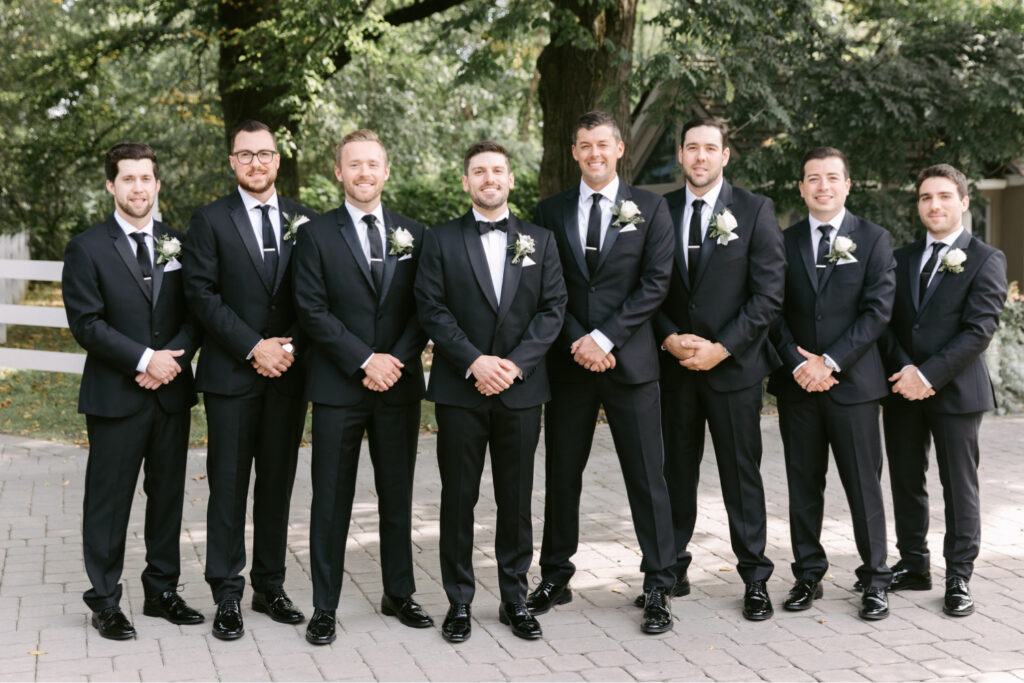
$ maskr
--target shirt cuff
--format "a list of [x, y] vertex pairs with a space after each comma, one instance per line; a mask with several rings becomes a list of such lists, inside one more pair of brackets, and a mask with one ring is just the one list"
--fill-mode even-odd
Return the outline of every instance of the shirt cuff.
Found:
[[925, 376], [920, 370], [921, 369], [916, 369], [917, 374], [921, 380], [930, 390], [934, 387]]
[[140, 359], [136, 367], [137, 372], [144, 373], [146, 372], [149, 364], [155, 352], [154, 349], [147, 347]]
[[373, 356], [372, 352], [371, 355], [367, 357], [365, 361], [360, 365], [360, 369], [366, 370], [365, 369], [365, 368], [369, 363]]
[[252, 360], [254, 355], [255, 349], [258, 347], [259, 343], [263, 341], [262, 338], [261, 340], [257, 342], [246, 357], [245, 359], [248, 360]]
[[836, 363], [832, 357], [827, 354], [823, 354], [823, 356], [826, 366], [831, 367], [835, 373], [841, 372], [841, 369], [838, 363]]
[[591, 337], [606, 354], [611, 352], [614, 347], [614, 343], [605, 335], [599, 330], [595, 329], [590, 332]]
[[792, 372], [794, 375], [809, 361], [805, 360], [804, 360], [795, 367]]

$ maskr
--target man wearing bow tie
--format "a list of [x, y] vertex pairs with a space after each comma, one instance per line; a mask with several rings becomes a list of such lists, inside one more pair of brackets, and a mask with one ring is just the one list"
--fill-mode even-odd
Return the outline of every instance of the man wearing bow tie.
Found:
[[980, 459], [978, 436], [983, 413], [995, 407], [993, 391], [983, 355], [997, 328], [1007, 292], [1006, 259], [1002, 252], [980, 241], [963, 228], [963, 216], [969, 205], [967, 180], [960, 171], [944, 163], [922, 170], [917, 179], [918, 213], [927, 231], [925, 238], [896, 251], [896, 295], [891, 324], [880, 342], [893, 393], [883, 401], [883, 421], [893, 500], [893, 509], [900, 559], [894, 567], [890, 591], [932, 589], [928, 546], [929, 506], [925, 474], [928, 467], [930, 441], [934, 441], [945, 512], [943, 555], [947, 566], [943, 612], [951, 616], [967, 616], [975, 611], [969, 585], [980, 546], [980, 509], [977, 471]]
[[218, 607], [213, 624], [213, 636], [225, 640], [237, 639], [245, 633], [240, 607], [245, 582], [240, 574], [245, 564], [245, 517], [250, 474], [255, 467], [253, 515], [252, 608], [281, 623], [299, 623], [304, 617], [283, 591], [289, 508], [305, 414], [303, 355], [308, 352], [297, 322], [292, 296], [291, 255], [297, 225], [315, 215], [308, 208], [277, 195], [275, 182], [280, 160], [274, 135], [264, 123], [247, 120], [231, 137], [230, 163], [238, 184], [236, 191], [194, 211], [185, 247], [184, 268], [186, 297], [207, 335], [197, 367], [197, 389], [203, 392], [209, 432], [207, 468], [210, 491], [207, 519], [206, 577]]
[[183, 625], [202, 623], [203, 615], [186, 605], [177, 592], [180, 564], [179, 542], [191, 408], [197, 402], [190, 363], [201, 338], [187, 311], [177, 256], [182, 235], [152, 218], [160, 184], [156, 157], [148, 144], [122, 143], [111, 148], [105, 157], [106, 186], [116, 202], [113, 216], [70, 240], [65, 252], [62, 289], [70, 330], [87, 353], [81, 384], [78, 410], [85, 414], [89, 440], [82, 527], [85, 566], [91, 585], [83, 598], [93, 612], [91, 622], [103, 638], [122, 640], [135, 637], [135, 630], [119, 606], [127, 526], [141, 466], [144, 473], [146, 566], [142, 573], [143, 613]]
[[540, 625], [527, 609], [527, 575], [532, 559], [531, 501], [534, 457], [539, 438], [541, 406], [550, 396], [545, 355], [561, 328], [567, 297], [552, 233], [509, 214], [507, 197], [514, 184], [507, 152], [500, 144], [485, 141], [473, 144], [465, 154], [463, 186], [472, 201], [472, 210], [462, 217], [426, 231], [415, 287], [420, 322], [435, 346], [427, 398], [435, 402], [438, 425], [437, 455], [441, 478], [440, 547], [442, 582], [450, 604], [441, 633], [450, 642], [463, 642], [471, 636], [471, 604], [476, 591], [472, 564], [474, 515], [486, 450], [490, 448], [497, 513], [495, 543], [500, 598], [499, 619], [519, 637], [533, 640], [542, 636]]

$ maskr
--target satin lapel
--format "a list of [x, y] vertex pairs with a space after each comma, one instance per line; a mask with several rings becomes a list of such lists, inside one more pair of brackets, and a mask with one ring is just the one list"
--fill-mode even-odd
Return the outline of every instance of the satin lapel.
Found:
[[[851, 213], [847, 211], [843, 221], [835, 237], [843, 236], [848, 237], [856, 244], [855, 230], [853, 225], [854, 219]], [[820, 284], [819, 289], [823, 289], [836, 267], [838, 267], [838, 259], [837, 261], [828, 263]]]
[[818, 291], [818, 282], [815, 259], [811, 237], [811, 231], [809, 221], [805, 219], [804, 221], [790, 229], [797, 231], [796, 245], [813, 291]]
[[[700, 257], [693, 290], [700, 283], [711, 259], [715, 252], [718, 245], [716, 239], [709, 239], [706, 234], [700, 249]], [[714, 216], [724, 211], [730, 205], [732, 198], [731, 186], [724, 180], [723, 185], [713, 210], [712, 215], [712, 221], [714, 220]], [[741, 231], [745, 227], [742, 225], [738, 225], [737, 232]]]
[[154, 254], [153, 277], [152, 283], [153, 287], [153, 293], [151, 302], [153, 310], [155, 310], [158, 302], [166, 263], [159, 263], [159, 256], [156, 252], [156, 244], [166, 235], [166, 231], [161, 224], [154, 222]]
[[[599, 256], [597, 268], [599, 270], [604, 263], [613, 248], [619, 234], [623, 226], [619, 225], [614, 225], [615, 219], [613, 218], [605, 234], [604, 241]], [[631, 198], [631, 193], [629, 187], [624, 181], [620, 181], [619, 187], [615, 203], [616, 206], [621, 206], [622, 202]]]
[[521, 258], [517, 264], [511, 264], [514, 256], [514, 250], [510, 248], [516, 242], [521, 227], [519, 221], [515, 216], [510, 214], [506, 254], [503, 275], [501, 294], [495, 327], [499, 326], [510, 309], [523, 272], [525, 257]]
[[462, 229], [463, 237], [472, 269], [480, 287], [488, 302], [494, 311], [498, 312], [498, 303], [495, 297], [494, 288], [483, 247], [481, 242], [479, 233], [476, 229], [472, 213], [468, 213], [462, 220]]
[[149, 290], [146, 286], [135, 255], [129, 243], [129, 239], [113, 218], [108, 221], [108, 234], [113, 240], [114, 247], [118, 254], [124, 262], [129, 271], [146, 298], [152, 302], [153, 298]]
[[685, 286], [689, 291], [690, 287], [689, 278], [686, 265], [684, 251], [686, 248], [684, 241], [682, 224], [685, 206], [685, 194], [682, 194], [680, 201], [676, 202], [674, 198], [669, 204], [669, 210], [673, 225], [674, 243], [674, 260], [681, 279]]
[[921, 265], [921, 259], [924, 252], [926, 240], [922, 239], [910, 250], [907, 256], [907, 274], [911, 296], [912, 304], [917, 312], [921, 308], [918, 303], [920, 294], [919, 291], [919, 284]]
[[[935, 274], [926, 290], [924, 297], [920, 307], [923, 311], [933, 296], [936, 290], [947, 275], [945, 271], [940, 271]], [[965, 251], [973, 236], [965, 230], [957, 239], [953, 244], [951, 248], [958, 248]], [[940, 258], [937, 268], [942, 266]], [[952, 273], [948, 276], [955, 277]]]
[[382, 208], [384, 220], [384, 229], [385, 236], [384, 249], [385, 259], [381, 291], [378, 300], [383, 301], [387, 295], [395, 273], [399, 256], [390, 254], [390, 247], [387, 237], [394, 231], [395, 227], [392, 215], [387, 210]]
[[239, 197], [235, 208], [229, 213], [238, 234], [243, 242], [258, 276], [268, 292], [273, 294], [273, 284], [266, 276], [264, 269], [264, 263], [258, 242], [255, 237], [250, 219]]
[[302, 215], [295, 211], [285, 211], [286, 204], [284, 199], [279, 197], [279, 206], [280, 232], [281, 238], [279, 247], [279, 260], [275, 280], [272, 291], [276, 292], [283, 281], [294, 245], [294, 238], [289, 240], [284, 240], [284, 235], [287, 230], [288, 221], [294, 216]]
[[591, 276], [587, 267], [582, 245], [579, 238], [578, 213], [579, 193], [578, 188], [566, 197], [563, 207], [563, 218], [562, 222], [566, 240], [581, 272], [588, 281]]
[[346, 208], [342, 205], [338, 210], [338, 220], [339, 230], [351, 253], [353, 258], [358, 265], [368, 285], [372, 291], [376, 292], [372, 277], [367, 260], [358, 236], [357, 231]]

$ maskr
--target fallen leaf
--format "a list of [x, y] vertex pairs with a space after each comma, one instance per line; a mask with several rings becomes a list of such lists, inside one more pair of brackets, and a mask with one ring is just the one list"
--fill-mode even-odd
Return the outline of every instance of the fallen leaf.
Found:
[[31, 651], [29, 651], [28, 654], [36, 656], [43, 655], [47, 654], [47, 651], [35, 650]]

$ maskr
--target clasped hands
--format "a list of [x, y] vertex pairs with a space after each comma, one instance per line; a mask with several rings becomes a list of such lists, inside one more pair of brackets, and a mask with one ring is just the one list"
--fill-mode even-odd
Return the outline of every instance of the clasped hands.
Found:
[[154, 390], [163, 385], [170, 383], [181, 371], [181, 367], [175, 359], [184, 355], [184, 350], [156, 350], [150, 359], [145, 372], [136, 373], [135, 380], [143, 389]]
[[591, 335], [587, 334], [573, 342], [570, 348], [570, 352], [577, 363], [586, 369], [595, 372], [603, 372], [612, 369], [616, 366], [615, 356], [610, 352], [605, 352], [597, 343]]
[[909, 400], [913, 401], [925, 399], [935, 395], [934, 389], [925, 384], [918, 372], [916, 365], [908, 365], [903, 368], [888, 378], [888, 381], [893, 383], [892, 392], [898, 394]]
[[483, 396], [493, 396], [509, 388], [521, 374], [521, 370], [513, 361], [496, 356], [480, 355], [471, 365], [469, 369], [471, 373], [476, 380], [475, 387]]
[[280, 377], [294, 363], [294, 354], [283, 348], [285, 344], [291, 344], [292, 337], [272, 337], [261, 340], [252, 351], [251, 365], [261, 376], [273, 378]]
[[404, 364], [391, 354], [383, 353], [373, 353], [363, 369], [365, 374], [362, 380], [363, 386], [373, 391], [384, 392], [391, 388], [400, 378]]
[[666, 337], [662, 344], [666, 351], [678, 359], [680, 365], [688, 369], [698, 371], [706, 371], [715, 367], [730, 355], [721, 343], [713, 342], [691, 333], [681, 334], [674, 333]]
[[839, 381], [833, 376], [833, 369], [825, 364], [824, 356], [815, 354], [805, 350], [797, 345], [797, 350], [806, 360], [793, 374], [794, 379], [802, 389], [810, 393], [822, 392], [827, 391]]

